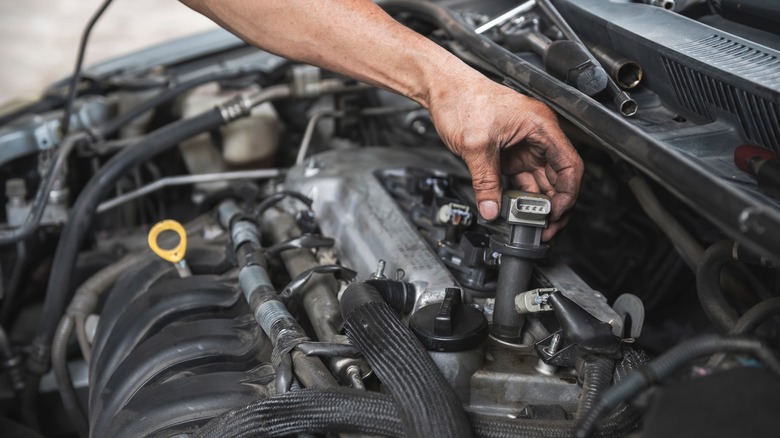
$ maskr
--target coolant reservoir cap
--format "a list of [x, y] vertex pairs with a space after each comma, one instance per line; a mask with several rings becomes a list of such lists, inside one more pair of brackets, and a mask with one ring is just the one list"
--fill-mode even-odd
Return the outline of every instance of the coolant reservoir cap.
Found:
[[450, 352], [462, 351], [471, 349], [482, 343], [488, 335], [489, 329], [487, 321], [482, 312], [475, 308], [462, 303], [461, 292], [458, 288], [447, 288], [444, 300], [440, 303], [433, 304], [423, 307], [413, 314], [410, 321], [410, 328], [421, 342], [425, 348], [431, 351]]

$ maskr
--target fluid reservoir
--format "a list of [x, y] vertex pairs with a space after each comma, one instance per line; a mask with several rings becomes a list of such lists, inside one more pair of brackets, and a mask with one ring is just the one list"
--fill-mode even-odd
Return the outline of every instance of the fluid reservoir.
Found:
[[[218, 149], [208, 132], [181, 143], [180, 149], [190, 173], [206, 173], [221, 172], [232, 169], [268, 167], [272, 162], [279, 144], [280, 124], [278, 116], [271, 104], [267, 103], [253, 109], [249, 117], [242, 118], [222, 127], [220, 131], [222, 150]], [[183, 99], [181, 110], [183, 118], [191, 117], [215, 107], [235, 95], [235, 92], [222, 92], [214, 85], [200, 88]], [[245, 90], [241, 93], [250, 92]]]

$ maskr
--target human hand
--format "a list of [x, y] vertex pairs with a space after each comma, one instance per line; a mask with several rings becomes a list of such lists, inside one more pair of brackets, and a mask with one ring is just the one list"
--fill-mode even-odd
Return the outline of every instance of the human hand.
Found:
[[549, 227], [543, 232], [542, 239], [548, 241], [569, 219], [564, 213], [573, 206], [577, 197], [584, 168], [583, 162], [560, 128], [555, 113], [544, 104], [483, 77], [477, 77], [465, 83], [443, 85], [442, 91], [430, 93], [428, 107], [439, 135], [450, 149], [464, 160], [472, 176], [472, 182], [480, 214], [485, 220], [494, 220], [499, 214], [502, 190], [500, 177], [502, 173], [511, 176], [520, 189], [544, 194], [551, 198], [552, 208]]

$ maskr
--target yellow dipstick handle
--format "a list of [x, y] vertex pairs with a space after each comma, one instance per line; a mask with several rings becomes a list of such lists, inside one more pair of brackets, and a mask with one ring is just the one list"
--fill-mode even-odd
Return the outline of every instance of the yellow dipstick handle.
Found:
[[[153, 252], [161, 258], [172, 263], [177, 264], [184, 259], [187, 247], [187, 237], [183, 226], [178, 222], [174, 220], [163, 220], [154, 225], [149, 232], [148, 237], [148, 243]], [[159, 246], [158, 241], [160, 234], [167, 231], [174, 231], [179, 237], [179, 242], [177, 246], [171, 249], [164, 249]]]

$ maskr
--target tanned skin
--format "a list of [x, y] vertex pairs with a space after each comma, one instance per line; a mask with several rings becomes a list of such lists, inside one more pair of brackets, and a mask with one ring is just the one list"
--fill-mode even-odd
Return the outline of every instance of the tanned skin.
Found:
[[470, 171], [480, 215], [487, 220], [496, 219], [502, 192], [500, 174], [510, 175], [522, 190], [544, 193], [552, 199], [551, 223], [542, 236], [547, 241], [566, 223], [565, 212], [572, 207], [577, 197], [584, 168], [583, 162], [560, 128], [555, 114], [541, 102], [518, 93], [488, 79], [436, 44], [399, 23], [369, 0], [182, 0], [186, 5], [210, 18], [251, 44], [278, 55], [334, 71], [406, 96], [429, 110], [438, 133], [450, 150], [464, 160]]

